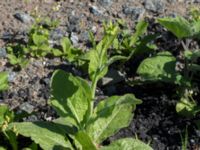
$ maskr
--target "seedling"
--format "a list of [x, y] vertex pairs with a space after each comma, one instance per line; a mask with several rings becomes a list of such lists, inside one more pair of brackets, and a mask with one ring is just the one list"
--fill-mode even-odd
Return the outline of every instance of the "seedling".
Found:
[[59, 56], [70, 62], [74, 62], [72, 63], [78, 62], [79, 59], [78, 59], [82, 54], [83, 56], [83, 51], [80, 49], [73, 47], [72, 43], [71, 42], [67, 37], [63, 37], [60, 42], [61, 46], [61, 49], [52, 49], [52, 52], [54, 56]]
[[24, 46], [19, 44], [15, 44], [17, 45], [8, 45], [7, 48], [7, 57], [9, 61], [9, 63], [17, 67], [23, 68], [27, 65], [29, 61], [28, 62], [28, 57], [24, 50]]
[[32, 27], [29, 33], [29, 41], [27, 47], [25, 51], [29, 52], [32, 56], [37, 57], [41, 57], [45, 56], [50, 53], [51, 53], [51, 49], [52, 50], [49, 43], [49, 39], [50, 35], [49, 31], [50, 27], [48, 26], [48, 22], [42, 22], [41, 19], [36, 19], [36, 22]]
[[7, 90], [8, 88], [8, 73], [6, 72], [0, 72], [0, 92], [4, 90]]
[[56, 111], [60, 117], [52, 122], [31, 122], [13, 123], [9, 126], [10, 128], [15, 127], [18, 133], [26, 137], [30, 137], [35, 143], [39, 144], [41, 148], [45, 150], [54, 149], [71, 149], [94, 150], [100, 149], [105, 150], [117, 149], [124, 150], [130, 149], [139, 150], [151, 150], [152, 148], [138, 140], [139, 139], [129, 138], [121, 139], [114, 142], [107, 146], [103, 146], [102, 142], [110, 136], [114, 135], [120, 129], [128, 126], [133, 117], [132, 111], [135, 110], [136, 106], [142, 102], [132, 94], [126, 94], [122, 96], [113, 96], [105, 99], [98, 103], [95, 107], [94, 102], [96, 98], [95, 93], [98, 81], [107, 73], [109, 65], [116, 61], [125, 58], [121, 56], [114, 56], [108, 59], [107, 51], [118, 33], [118, 27], [111, 24], [107, 28], [105, 35], [101, 41], [91, 50], [87, 53], [89, 64], [88, 74], [91, 80], [91, 85], [87, 81], [79, 77], [74, 76], [61, 70], [54, 71], [51, 81], [51, 92], [52, 96], [50, 100], [50, 104]]
[[[115, 38], [114, 42], [113, 40], [113, 47], [116, 51], [118, 54], [125, 55], [130, 57], [140, 55], [146, 53], [148, 53], [156, 49], [157, 47], [153, 44], [151, 43], [155, 38], [157, 35], [145, 35], [147, 32], [148, 23], [144, 21], [139, 21], [136, 25], [135, 31], [132, 35], [131, 32], [131, 31], [127, 29], [122, 29], [122, 31], [120, 33], [118, 38]], [[126, 26], [125, 28], [127, 28]]]

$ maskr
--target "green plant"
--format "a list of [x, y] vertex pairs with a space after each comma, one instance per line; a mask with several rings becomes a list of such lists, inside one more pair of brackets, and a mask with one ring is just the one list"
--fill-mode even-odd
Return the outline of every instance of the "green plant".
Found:
[[28, 59], [27, 55], [24, 50], [24, 46], [19, 44], [15, 44], [17, 45], [9, 45], [6, 47], [7, 53], [7, 57], [9, 61], [9, 63], [15, 66], [23, 68], [27, 65], [29, 61], [28, 60]]
[[132, 34], [130, 30], [128, 30], [124, 22], [119, 24], [124, 27], [120, 33], [117, 38], [114, 39], [113, 43], [113, 47], [117, 53], [122, 55], [126, 55], [130, 57], [140, 55], [146, 53], [148, 53], [156, 49], [157, 47], [153, 44], [151, 43], [155, 38], [157, 35], [145, 35], [147, 32], [148, 23], [144, 21], [139, 21], [136, 25], [135, 30], [136, 31]]
[[194, 82], [191, 74], [189, 70], [185, 70], [186, 66], [183, 71], [180, 72], [175, 70], [176, 64], [176, 59], [170, 52], [166, 51], [163, 52], [160, 52], [153, 56], [142, 61], [137, 70], [137, 74], [140, 76], [142, 81], [147, 82], [163, 82], [177, 85], [178, 89], [177, 91], [180, 98], [180, 100], [177, 104], [176, 106], [176, 110], [179, 114], [190, 117], [190, 116], [194, 116], [200, 111], [200, 107], [197, 104], [193, 98], [194, 91], [193, 93]]
[[[0, 105], [0, 134], [3, 134], [6, 139], [7, 140], [8, 140], [11, 145], [13, 150], [17, 150], [18, 149], [17, 147], [17, 143], [16, 134], [12, 131], [15, 129], [8, 129], [9, 124], [14, 120], [14, 113], [11, 111], [9, 109], [7, 105]], [[2, 142], [5, 139], [1, 139]]]
[[36, 22], [35, 23], [32, 27], [29, 33], [29, 40], [27, 46], [24, 50], [25, 51], [35, 57], [41, 57], [45, 56], [50, 53], [51, 53], [52, 49], [52, 48], [49, 43], [50, 33], [49, 31], [53, 28], [54, 28], [54, 26], [52, 27], [49, 21], [50, 20], [41, 20], [40, 18], [36, 18]]
[[53, 49], [52, 52], [54, 56], [59, 56], [65, 59], [70, 62], [76, 62], [80, 59], [77, 58], [81, 56], [82, 54], [83, 56], [83, 51], [80, 49], [73, 47], [72, 43], [71, 42], [67, 37], [63, 37], [60, 42], [61, 46], [61, 49]]
[[180, 134], [181, 138], [182, 150], [187, 150], [188, 142], [188, 127], [186, 127], [184, 134], [185, 135]]
[[4, 90], [8, 89], [8, 73], [6, 72], [0, 72], [0, 92]]
[[[197, 64], [197, 60], [199, 57], [199, 50], [194, 51], [190, 51], [184, 42], [182, 41], [183, 46], [184, 50], [184, 54], [182, 59], [184, 62], [184, 68], [178, 71], [175, 69], [177, 60], [171, 53], [166, 51], [164, 52], [160, 52], [153, 56], [142, 61], [137, 70], [137, 72], [144, 81], [148, 81], [153, 82], [159, 81], [166, 82], [172, 84], [176, 84], [178, 87], [178, 93], [180, 100], [176, 106], [176, 111], [180, 114], [187, 116], [194, 116], [200, 111], [200, 107], [197, 104], [193, 98], [194, 91], [192, 90], [196, 88], [194, 75], [197, 75], [200, 70], [200, 66]], [[176, 17], [174, 18], [166, 17], [157, 19], [159, 23], [170, 31], [176, 36], [180, 39], [187, 38], [198, 38], [200, 29], [198, 26], [200, 20], [192, 18], [192, 19], [188, 21], [182, 17]]]
[[164, 52], [160, 52], [153, 56], [142, 61], [137, 70], [137, 72], [143, 80], [148, 81], [161, 81], [173, 83], [176, 82], [180, 82], [180, 81], [175, 80], [181, 77], [180, 74], [179, 74], [175, 71], [176, 59], [170, 52], [166, 51]]
[[[16, 130], [15, 126], [11, 127], [9, 127], [12, 122], [17, 121], [22, 118], [23, 114], [24, 113], [14, 114], [15, 113], [11, 110], [9, 110], [8, 106], [4, 104], [1, 104], [0, 107], [0, 135], [1, 139], [0, 144], [0, 149], [3, 150], [9, 149], [12, 148], [14, 150], [18, 150], [19, 148], [18, 144], [19, 144], [18, 138], [18, 134]], [[37, 146], [34, 142], [29, 146], [28, 147], [24, 145], [24, 149], [28, 149], [31, 148], [33, 150], [37, 150]], [[9, 142], [10, 144], [10, 145], [8, 144]], [[11, 144], [11, 148], [10, 146]]]
[[41, 148], [46, 150], [53, 149], [74, 149], [91, 150], [104, 149], [102, 150], [111, 149], [116, 149], [123, 150], [130, 149], [139, 150], [141, 149], [150, 150], [151, 148], [137, 139], [131, 138], [120, 139], [107, 146], [102, 146], [101, 144], [105, 139], [119, 131], [120, 129], [128, 126], [133, 117], [132, 111], [135, 110], [136, 106], [142, 102], [132, 94], [126, 94], [122, 96], [113, 96], [101, 101], [94, 107], [94, 102], [96, 97], [95, 94], [97, 83], [108, 71], [108, 66], [118, 60], [125, 58], [121, 56], [114, 56], [108, 59], [107, 51], [118, 33], [118, 27], [110, 24], [105, 32], [105, 35], [101, 41], [91, 50], [87, 53], [89, 64], [88, 70], [91, 81], [91, 85], [87, 81], [79, 77], [76, 77], [69, 73], [59, 70], [55, 71], [51, 80], [51, 92], [52, 96], [50, 100], [50, 104], [56, 111], [60, 117], [52, 122], [31, 122], [13, 123], [8, 126], [11, 128], [16, 127], [16, 132], [26, 137], [30, 137], [35, 143], [39, 144]]
[[199, 39], [200, 32], [200, 28], [199, 23], [200, 25], [200, 19], [198, 18], [193, 18], [193, 16], [190, 20], [186, 20], [185, 18], [178, 16], [174, 18], [170, 17], [160, 18], [156, 20], [163, 26], [170, 31], [177, 37], [180, 39], [183, 38], [197, 38]]
[[12, 44], [8, 44], [6, 48], [8, 54], [7, 57], [9, 61], [9, 63], [13, 65], [18, 67], [23, 68], [28, 64], [30, 56], [35, 57], [43, 57], [49, 54], [53, 54], [54, 56], [55, 52], [53, 51], [59, 51], [55, 48], [51, 47], [51, 46], [49, 43], [50, 35], [50, 31], [54, 29], [58, 24], [58, 21], [56, 20], [51, 20], [48, 18], [44, 19], [37, 17], [39, 18], [35, 18], [35, 22], [31, 28], [28, 34], [28, 43], [26, 44], [17, 43]]

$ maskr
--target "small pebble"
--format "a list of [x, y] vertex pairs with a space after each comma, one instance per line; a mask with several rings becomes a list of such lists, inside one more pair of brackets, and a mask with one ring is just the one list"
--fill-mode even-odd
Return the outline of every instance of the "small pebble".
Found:
[[24, 111], [30, 114], [34, 111], [34, 106], [30, 104], [27, 102], [23, 103], [22, 106], [21, 104], [19, 108]]
[[6, 49], [4, 48], [0, 48], [0, 58], [5, 58], [7, 54]]
[[72, 40], [73, 45], [77, 46], [78, 44], [79, 39], [77, 34], [73, 32], [72, 31], [70, 38], [71, 42]]
[[91, 13], [97, 16], [101, 16], [103, 13], [102, 9], [101, 11], [97, 6], [91, 6], [89, 9]]
[[111, 1], [113, 0], [98, 0], [99, 4], [100, 4], [105, 7], [106, 6], [111, 6], [113, 2]]

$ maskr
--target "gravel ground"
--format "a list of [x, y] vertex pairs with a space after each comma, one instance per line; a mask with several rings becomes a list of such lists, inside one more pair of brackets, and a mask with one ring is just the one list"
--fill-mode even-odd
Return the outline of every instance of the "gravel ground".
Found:
[[[9, 74], [10, 89], [0, 94], [0, 103], [8, 103], [10, 107], [17, 112], [23, 111], [34, 114], [24, 120], [52, 120], [56, 115], [54, 111], [48, 106], [47, 101], [49, 97], [49, 83], [52, 72], [56, 69], [60, 68], [79, 76], [85, 75], [73, 65], [58, 58], [31, 59], [29, 65], [20, 71], [16, 71], [12, 66], [7, 65], [5, 47], [6, 43], [21, 39], [26, 40], [26, 34], [34, 21], [33, 14], [37, 16], [47, 16], [53, 19], [57, 19], [61, 21], [60, 25], [52, 33], [52, 41], [56, 41], [65, 36], [69, 36], [74, 45], [84, 48], [88, 40], [88, 31], [91, 30], [99, 37], [102, 30], [102, 25], [103, 21], [122, 19], [128, 24], [130, 29], [134, 28], [135, 22], [146, 17], [150, 24], [149, 29], [150, 33], [158, 32], [163, 35], [161, 39], [157, 39], [158, 47], [162, 50], [170, 50], [175, 53], [179, 50], [180, 43], [171, 35], [167, 33], [152, 21], [155, 17], [183, 15], [187, 15], [187, 11], [190, 7], [199, 5], [200, 0], [122, 0], [78, 0], [63, 0], [5, 0], [0, 2], [0, 66], [0, 71], [8, 70]], [[163, 86], [165, 87], [155, 87], [155, 85], [150, 85], [146, 87], [137, 86], [135, 87], [130, 87], [122, 80], [129, 77], [114, 73], [113, 78], [117, 77], [117, 81], [111, 85], [100, 86], [98, 93], [99, 97], [116, 94], [121, 94], [129, 92], [133, 93], [139, 98], [143, 99], [143, 104], [138, 107], [132, 122], [128, 128], [122, 130], [116, 135], [105, 141], [105, 143], [110, 142], [115, 139], [122, 137], [132, 137], [136, 134], [142, 140], [146, 142], [150, 142], [152, 147], [156, 150], [174, 150], [181, 149], [181, 140], [180, 135], [188, 125], [189, 135], [189, 149], [200, 150], [200, 131], [194, 126], [193, 121], [198, 118], [186, 119], [176, 115], [175, 108], [176, 100], [173, 96], [175, 92], [173, 87]], [[135, 61], [131, 61], [128, 65], [135, 65]], [[52, 11], [59, 5], [61, 7], [56, 11]], [[149, 91], [148, 89], [154, 89]]]

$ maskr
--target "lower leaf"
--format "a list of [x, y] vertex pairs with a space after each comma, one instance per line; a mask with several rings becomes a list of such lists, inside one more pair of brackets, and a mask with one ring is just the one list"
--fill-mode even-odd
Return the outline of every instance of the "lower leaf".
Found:
[[35, 143], [39, 144], [41, 148], [45, 150], [58, 149], [62, 149], [69, 150], [73, 149], [71, 145], [71, 144], [66, 137], [66, 132], [65, 130], [66, 126], [61, 125], [49, 122], [25, 122], [21, 123], [14, 123], [10, 124], [10, 128], [16, 127], [16, 132], [26, 137], [30, 137]]
[[113, 96], [100, 102], [95, 109], [95, 112], [91, 121], [87, 129], [87, 132], [92, 139], [97, 143], [100, 143], [108, 137], [116, 133], [120, 129], [128, 126], [133, 117], [133, 115], [132, 111], [135, 109], [136, 105], [141, 103], [142, 102], [138, 99], [132, 94], [127, 94], [123, 96]]
[[150, 146], [137, 139], [129, 138], [126, 138], [122, 139], [115, 141], [108, 146], [103, 147], [99, 150], [153, 150]]

